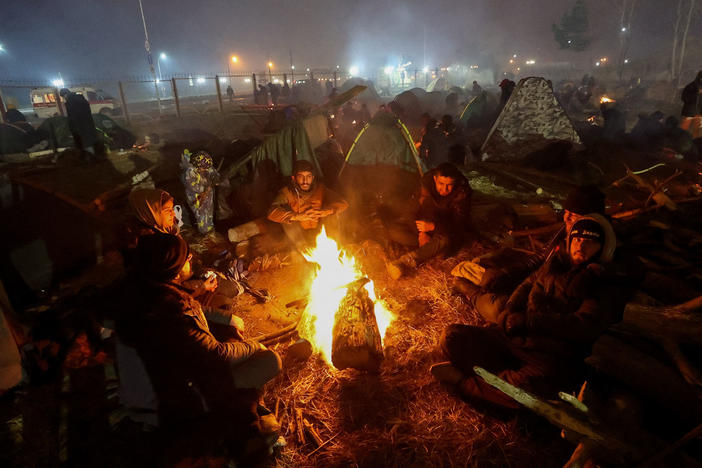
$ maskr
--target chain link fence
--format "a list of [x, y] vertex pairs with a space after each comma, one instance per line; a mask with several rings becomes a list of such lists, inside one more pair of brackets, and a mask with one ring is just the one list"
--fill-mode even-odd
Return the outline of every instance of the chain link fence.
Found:
[[254, 73], [228, 74], [178, 74], [155, 80], [151, 77], [130, 77], [120, 80], [111, 80], [103, 78], [64, 81], [20, 80], [0, 80], [0, 121], [5, 121], [7, 109], [18, 109], [30, 121], [66, 114], [58, 90], [65, 87], [84, 95], [89, 102], [93, 113], [102, 113], [125, 121], [156, 118], [160, 116], [181, 116], [189, 114], [209, 112], [238, 112], [243, 107], [267, 107], [275, 101], [282, 102], [289, 101], [295, 87], [319, 87], [319, 96], [325, 96], [332, 87], [337, 87], [351, 75], [338, 70], [312, 70], [301, 72], [294, 70], [280, 71], [270, 70]]

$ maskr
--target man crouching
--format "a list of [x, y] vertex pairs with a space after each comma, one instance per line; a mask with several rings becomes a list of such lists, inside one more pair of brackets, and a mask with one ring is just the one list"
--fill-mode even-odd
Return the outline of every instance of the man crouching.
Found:
[[[348, 207], [348, 203], [339, 195], [328, 188], [316, 178], [313, 165], [309, 161], [303, 160], [297, 160], [294, 165], [290, 183], [281, 189], [273, 202], [268, 214], [268, 219], [273, 222], [280, 223], [288, 238], [298, 250], [302, 251], [309, 247], [321, 228], [320, 221], [325, 224], [327, 230], [338, 231], [338, 220], [332, 216], [343, 212]], [[336, 225], [332, 225], [331, 220], [337, 221]], [[337, 231], [332, 234], [338, 235]]]
[[558, 389], [579, 368], [594, 342], [610, 324], [617, 320], [618, 312], [609, 306], [610, 284], [605, 280], [603, 264], [611, 261], [616, 241], [610, 224], [602, 215], [592, 214], [572, 225], [565, 248], [560, 249], [518, 287], [507, 302], [498, 324], [487, 328], [460, 324], [450, 325], [444, 333], [441, 345], [450, 362], [434, 365], [431, 370], [435, 377], [442, 382], [455, 385], [464, 396], [516, 409], [516, 403], [500, 391], [487, 384], [472, 371], [474, 366], [482, 367], [514, 385], [538, 393], [550, 393]]

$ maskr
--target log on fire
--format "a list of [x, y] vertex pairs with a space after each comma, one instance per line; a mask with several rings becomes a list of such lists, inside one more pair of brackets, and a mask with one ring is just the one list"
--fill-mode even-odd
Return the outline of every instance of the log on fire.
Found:
[[382, 343], [375, 315], [374, 304], [364, 287], [368, 280], [364, 278], [353, 283], [347, 287], [347, 292], [336, 311], [332, 343], [332, 363], [337, 369], [342, 370], [350, 367], [359, 370], [378, 372], [383, 358]]

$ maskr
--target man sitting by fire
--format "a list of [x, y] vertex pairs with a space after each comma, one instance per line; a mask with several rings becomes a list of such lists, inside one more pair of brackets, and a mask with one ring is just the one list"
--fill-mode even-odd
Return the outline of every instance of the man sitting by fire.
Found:
[[268, 219], [281, 225], [285, 233], [297, 250], [301, 251], [306, 249], [313, 243], [323, 224], [328, 231], [332, 230], [332, 235], [338, 235], [338, 219], [334, 216], [347, 209], [348, 204], [340, 195], [329, 189], [320, 181], [318, 181], [312, 163], [306, 160], [297, 160], [293, 167], [293, 173], [289, 184], [281, 189], [272, 204], [268, 214]]
[[[595, 213], [605, 216], [605, 194], [597, 187], [593, 185], [578, 186], [570, 191], [564, 203], [563, 225], [541, 251], [530, 255], [525, 255], [521, 252], [508, 248], [498, 252], [493, 259], [486, 262], [484, 272], [479, 285], [474, 284], [469, 280], [459, 276], [454, 279], [454, 289], [465, 296], [479, 314], [488, 322], [495, 324], [498, 320], [498, 315], [504, 311], [505, 304], [516, 287], [528, 276], [539, 268], [564, 242], [574, 223], [588, 215]], [[505, 263], [497, 268], [496, 264]]]
[[611, 301], [614, 285], [605, 276], [605, 266], [612, 258], [616, 242], [614, 233], [608, 221], [602, 215], [592, 214], [574, 223], [568, 235], [565, 247], [558, 250], [534, 273], [527, 278], [512, 294], [499, 317], [498, 324], [485, 327], [455, 324], [449, 326], [442, 337], [441, 348], [450, 361], [432, 366], [431, 371], [440, 382], [456, 386], [463, 396], [511, 408], [518, 406], [513, 400], [474, 374], [473, 367], [480, 366], [518, 387], [539, 393], [549, 393], [559, 389], [581, 365], [592, 344], [610, 324], [617, 320], [621, 312]]
[[[136, 265], [132, 271], [123, 297], [129, 298], [129, 303], [123, 306], [115, 319], [118, 339], [136, 350], [144, 365], [157, 400], [157, 410], [160, 428], [174, 431], [176, 436], [192, 442], [195, 435], [200, 442], [214, 443], [214, 437], [228, 446], [238, 441], [245, 441], [249, 437], [258, 437], [260, 430], [256, 408], [263, 386], [280, 372], [281, 362], [278, 355], [261, 344], [238, 336], [227, 341], [219, 341], [211, 333], [200, 305], [181, 284], [191, 276], [190, 261], [191, 257], [188, 245], [182, 238], [171, 234], [159, 233], [140, 237], [136, 250]], [[200, 430], [205, 431], [209, 436], [200, 435]]]
[[386, 265], [389, 275], [394, 279], [398, 279], [409, 269], [415, 268], [420, 264], [438, 255], [447, 253], [460, 247], [464, 242], [470, 229], [470, 214], [472, 190], [466, 177], [452, 163], [443, 163], [424, 175], [421, 182], [421, 191], [419, 199], [419, 208], [413, 226], [387, 225], [388, 236], [393, 241], [415, 249], [393, 262]]

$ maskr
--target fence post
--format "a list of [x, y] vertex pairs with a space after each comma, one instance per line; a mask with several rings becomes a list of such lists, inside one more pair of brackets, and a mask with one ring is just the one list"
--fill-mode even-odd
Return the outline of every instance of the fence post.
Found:
[[126, 122], [129, 123], [130, 121], [127, 105], [122, 83], [121, 81], [118, 81], [118, 84], [120, 96], [122, 107], [123, 116], [124, 116]]
[[216, 84], [216, 90], [218, 102], [220, 113], [224, 113], [223, 106], [222, 96], [221, 93], [220, 80], [218, 75], [215, 76]]
[[256, 75], [254, 72], [252, 75], [253, 94], [254, 100], [254, 104], [258, 104], [257, 93], [257, 86]]
[[57, 105], [57, 107], [59, 111], [59, 115], [64, 116], [65, 116], [65, 111], [63, 103], [60, 96], [58, 88], [54, 88], [54, 95]]
[[6, 108], [5, 107], [2, 95], [2, 93], [0, 90], [0, 123], [5, 123]]
[[334, 86], [336, 89], [337, 85], [337, 80], [338, 76], [337, 75], [337, 71], [334, 71], [333, 74]]
[[176, 110], [176, 114], [180, 119], [181, 115], [180, 104], [179, 99], [176, 82], [176, 78], [174, 76], [171, 80], [174, 99], [175, 106]]

